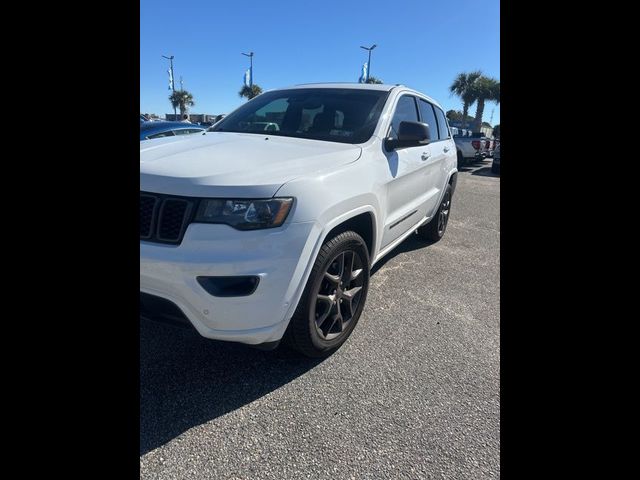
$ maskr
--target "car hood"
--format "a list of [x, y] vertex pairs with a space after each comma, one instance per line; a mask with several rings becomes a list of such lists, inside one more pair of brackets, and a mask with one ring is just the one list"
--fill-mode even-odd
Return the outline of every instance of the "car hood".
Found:
[[277, 136], [223, 132], [210, 132], [203, 135], [187, 135], [179, 137], [170, 137], [140, 142], [140, 191], [186, 196], [214, 197], [271, 198], [283, 184], [303, 175], [318, 174], [355, 161], [360, 157], [362, 149], [356, 145]]

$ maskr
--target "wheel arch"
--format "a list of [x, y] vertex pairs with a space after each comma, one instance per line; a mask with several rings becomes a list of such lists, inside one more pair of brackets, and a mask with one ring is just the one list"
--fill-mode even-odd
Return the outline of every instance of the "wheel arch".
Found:
[[322, 234], [320, 244], [324, 244], [329, 239], [345, 231], [351, 230], [359, 234], [365, 242], [369, 255], [370, 263], [375, 253], [377, 238], [377, 222], [375, 210], [372, 206], [367, 205], [345, 213], [337, 218], [326, 226]]
[[457, 186], [458, 172], [457, 168], [452, 170], [449, 174], [448, 180], [447, 184], [451, 185], [451, 193], [453, 197], [453, 195]]
[[[307, 283], [314, 263], [322, 246], [328, 238], [353, 228], [360, 236], [362, 236], [369, 251], [369, 259], [370, 265], [376, 251], [378, 238], [378, 223], [376, 211], [373, 205], [367, 204], [354, 209], [346, 211], [340, 215], [334, 217], [332, 216], [330, 221], [324, 222], [324, 226], [314, 238], [313, 243], [308, 256], [304, 262], [304, 271], [301, 276], [299, 282], [296, 282], [296, 291], [292, 295], [288, 310], [285, 317], [288, 324], [302, 295], [304, 289]], [[318, 227], [323, 222], [315, 222]]]

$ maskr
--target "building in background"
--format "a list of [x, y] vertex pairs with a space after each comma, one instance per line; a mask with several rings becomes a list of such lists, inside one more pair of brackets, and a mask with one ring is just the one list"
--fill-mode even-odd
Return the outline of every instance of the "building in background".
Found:
[[152, 114], [146, 113], [141, 113], [141, 117], [142, 116], [146, 117], [147, 121], [158, 121], [162, 120], [158, 115], [151, 113]]

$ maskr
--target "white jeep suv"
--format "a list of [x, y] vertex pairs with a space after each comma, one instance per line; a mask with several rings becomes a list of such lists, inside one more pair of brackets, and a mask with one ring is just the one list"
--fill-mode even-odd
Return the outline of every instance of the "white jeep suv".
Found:
[[[202, 135], [172, 137], [140, 143], [140, 294], [142, 310], [166, 306], [205, 337], [274, 348], [283, 340], [307, 356], [325, 356], [339, 347], [352, 332], [365, 306], [371, 267], [415, 231], [427, 240], [438, 241], [445, 232], [456, 182], [456, 150], [443, 110], [433, 99], [403, 86], [355, 84], [312, 84], [265, 92], [232, 112]], [[265, 132], [265, 124], [278, 126]]]

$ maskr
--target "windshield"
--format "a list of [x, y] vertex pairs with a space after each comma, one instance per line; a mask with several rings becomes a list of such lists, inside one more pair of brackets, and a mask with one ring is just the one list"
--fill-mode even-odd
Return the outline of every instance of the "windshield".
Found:
[[388, 91], [356, 89], [308, 88], [273, 91], [264, 93], [237, 109], [207, 131], [253, 133], [303, 138], [354, 144], [366, 142], [372, 135], [387, 97]]

